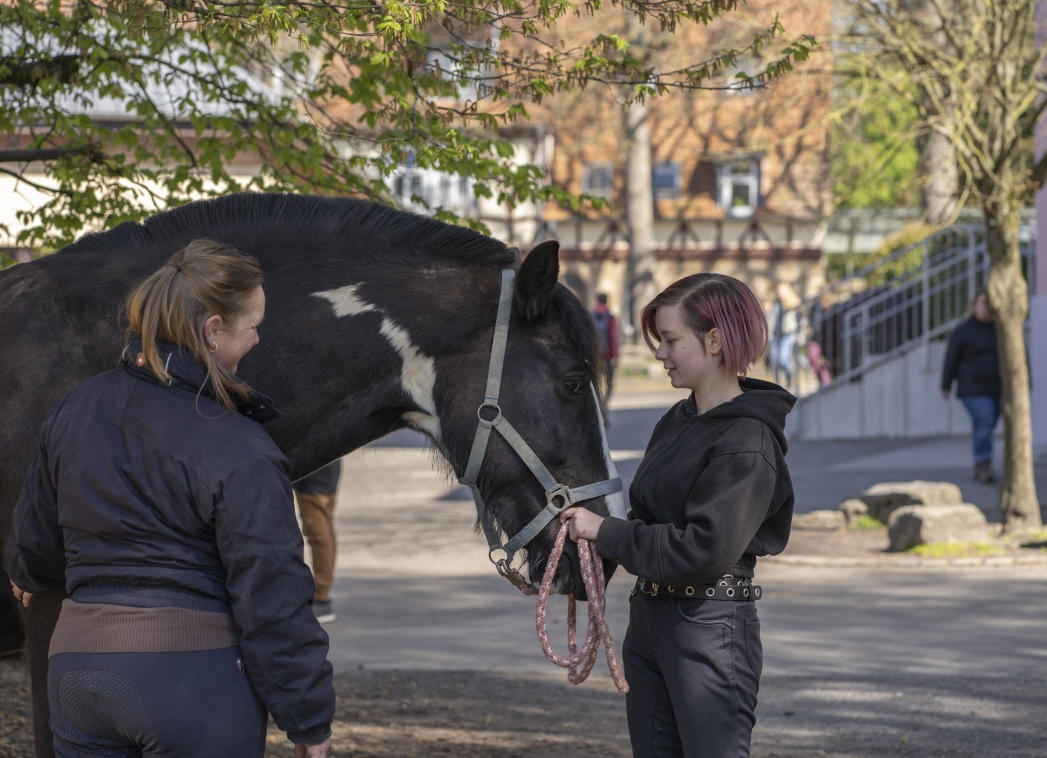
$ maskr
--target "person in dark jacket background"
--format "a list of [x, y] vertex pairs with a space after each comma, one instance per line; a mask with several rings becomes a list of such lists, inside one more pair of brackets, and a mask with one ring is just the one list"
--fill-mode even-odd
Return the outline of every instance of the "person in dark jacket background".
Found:
[[48, 695], [57, 756], [148, 755], [261, 758], [265, 751], [267, 710], [296, 746], [296, 757], [327, 755], [335, 702], [327, 636], [309, 608], [314, 588], [295, 517], [288, 462], [259, 423], [276, 415], [271, 403], [235, 376], [240, 359], [256, 345], [266, 303], [258, 263], [228, 246], [197, 239], [137, 287], [126, 304], [131, 330], [121, 367], [86, 380], [65, 396], [45, 417], [40, 444], [14, 512], [14, 527], [3, 556], [16, 598], [28, 607], [33, 594], [64, 585], [67, 594], [49, 649]]
[[638, 758], [669, 755], [715, 758], [748, 756], [762, 666], [760, 624], [755, 603], [761, 591], [752, 583], [757, 557], [782, 552], [789, 538], [793, 508], [793, 488], [784, 457], [787, 449], [783, 424], [796, 399], [778, 385], [743, 377], [767, 349], [768, 327], [759, 300], [742, 282], [722, 274], [695, 274], [672, 284], [642, 310], [643, 337], [667, 370], [673, 387], [691, 389], [690, 396], [673, 406], [657, 424], [630, 489], [631, 519], [604, 518], [580, 507], [563, 511], [572, 539], [595, 540], [598, 555], [616, 561], [639, 578], [631, 596], [629, 624], [622, 650], [628, 689], [626, 705], [632, 752]]
[[949, 399], [953, 383], [957, 383], [956, 393], [968, 412], [972, 425], [972, 446], [975, 480], [984, 483], [995, 481], [992, 466], [993, 448], [992, 443], [993, 433], [1001, 412], [1002, 387], [999, 366], [996, 331], [986, 292], [981, 289], [975, 296], [971, 316], [953, 330], [949, 340], [942, 369], [941, 388], [943, 398]]

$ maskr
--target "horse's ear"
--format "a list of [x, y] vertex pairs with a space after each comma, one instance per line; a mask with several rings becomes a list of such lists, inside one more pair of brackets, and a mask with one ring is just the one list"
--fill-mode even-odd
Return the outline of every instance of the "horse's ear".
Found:
[[534, 320], [543, 314], [556, 285], [559, 276], [558, 241], [549, 240], [541, 243], [532, 249], [525, 257], [516, 278], [515, 292], [517, 298], [524, 308], [524, 313], [527, 320]]

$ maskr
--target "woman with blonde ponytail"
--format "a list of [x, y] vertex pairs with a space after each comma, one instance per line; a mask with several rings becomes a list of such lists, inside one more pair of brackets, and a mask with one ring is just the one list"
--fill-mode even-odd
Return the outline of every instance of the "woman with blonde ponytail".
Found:
[[39, 449], [14, 512], [14, 527], [3, 557], [16, 597], [28, 608], [33, 594], [64, 585], [67, 596], [50, 644], [48, 690], [56, 756], [134, 755], [262, 758], [265, 752], [267, 711], [296, 747], [296, 756], [326, 757], [334, 712], [333, 670], [327, 661], [328, 639], [309, 606], [315, 592], [294, 510], [288, 462], [260, 424], [278, 415], [271, 404], [236, 375], [240, 360], [257, 344], [266, 305], [261, 270], [254, 259], [225, 244], [196, 239], [133, 290], [127, 302], [129, 330], [120, 368], [95, 376], [76, 387], [51, 410], [44, 423]]

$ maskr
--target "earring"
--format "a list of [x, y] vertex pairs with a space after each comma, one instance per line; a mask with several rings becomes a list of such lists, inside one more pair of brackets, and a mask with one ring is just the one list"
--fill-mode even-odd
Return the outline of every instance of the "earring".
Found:
[[217, 351], [218, 347], [217, 343], [212, 340], [209, 344], [209, 350], [211, 353], [215, 353]]

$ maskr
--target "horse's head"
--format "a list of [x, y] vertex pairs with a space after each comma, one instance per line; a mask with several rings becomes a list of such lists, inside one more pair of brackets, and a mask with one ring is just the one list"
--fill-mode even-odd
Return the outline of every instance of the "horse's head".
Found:
[[[454, 413], [445, 417], [445, 441], [457, 448], [449, 452], [462, 480], [470, 484], [482, 503], [481, 527], [492, 543], [503, 547], [492, 551], [492, 560], [512, 559], [514, 553], [527, 555], [527, 577], [533, 586], [541, 582], [560, 524], [555, 512], [573, 501], [606, 517], [609, 508], [623, 516], [624, 502], [606, 443], [597, 388], [600, 372], [595, 334], [589, 313], [571, 292], [558, 283], [558, 244], [549, 241], [536, 247], [524, 260], [514, 280], [503, 271], [499, 326], [495, 328], [494, 312], [487, 308], [483, 344], [457, 364], [459, 387], [453, 394]], [[553, 587], [558, 592], [585, 596], [575, 545], [568, 540]], [[499, 372], [499, 355], [504, 346], [504, 361]], [[607, 577], [615, 567], [605, 565]]]

